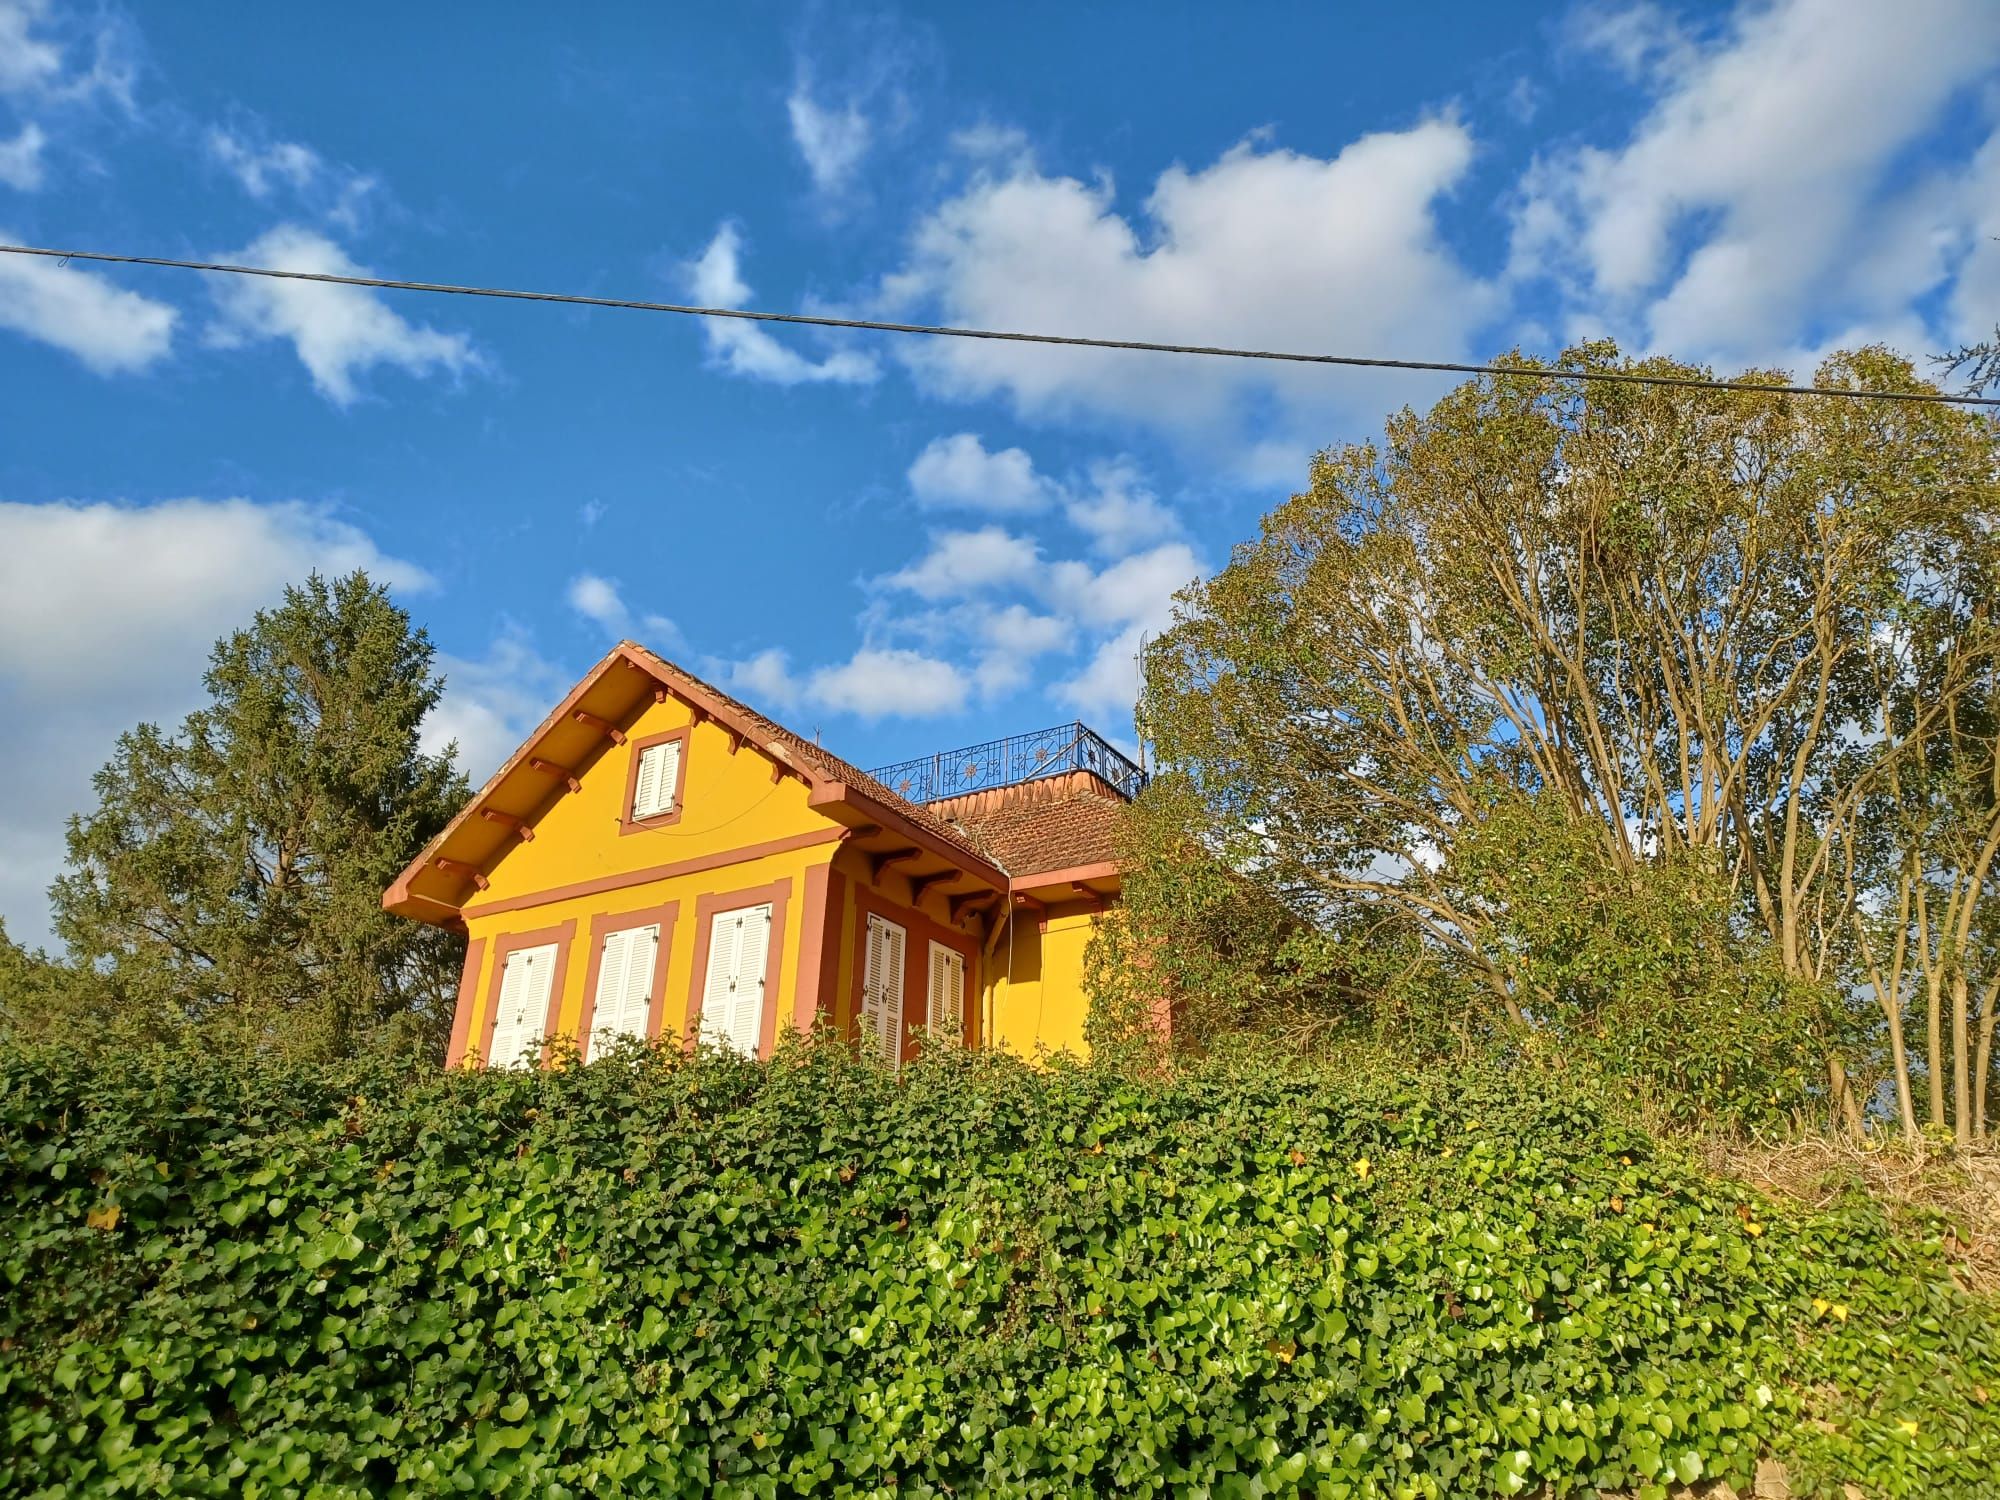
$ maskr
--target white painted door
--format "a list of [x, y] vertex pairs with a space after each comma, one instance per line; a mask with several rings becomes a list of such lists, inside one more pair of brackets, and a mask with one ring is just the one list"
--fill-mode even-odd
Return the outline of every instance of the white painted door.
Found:
[[530, 1065], [534, 1059], [527, 1052], [544, 1041], [558, 945], [547, 944], [514, 950], [506, 956], [488, 1059], [489, 1067], [516, 1068]]
[[928, 1025], [936, 1033], [962, 1037], [964, 1010], [964, 957], [958, 951], [934, 941], [929, 946]]
[[881, 917], [870, 914], [867, 924], [861, 1019], [861, 1044], [893, 1068], [899, 1067], [903, 1028], [903, 984], [906, 929]]
[[704, 985], [700, 1037], [703, 1042], [722, 1046], [745, 1056], [756, 1056], [762, 1032], [772, 907], [765, 904], [717, 913], [712, 920], [707, 972]]
[[650, 1012], [658, 954], [660, 929], [658, 923], [607, 933], [601, 947], [592, 1022], [584, 1053], [586, 1062], [623, 1037], [645, 1038], [649, 1033]]

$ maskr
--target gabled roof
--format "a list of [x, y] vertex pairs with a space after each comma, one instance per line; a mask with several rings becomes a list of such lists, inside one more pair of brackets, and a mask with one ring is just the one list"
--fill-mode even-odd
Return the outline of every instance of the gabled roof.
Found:
[[695, 713], [743, 739], [808, 784], [811, 803], [837, 821], [890, 827], [996, 891], [1007, 889], [1006, 873], [958, 827], [889, 790], [864, 772], [642, 646], [624, 640], [590, 670], [448, 824], [403, 871], [382, 898], [385, 909], [441, 925], [451, 925], [483, 876], [483, 867], [544, 810], [564, 768], [576, 768], [602, 748], [606, 725], [622, 725], [640, 702], [664, 690], [688, 703]]

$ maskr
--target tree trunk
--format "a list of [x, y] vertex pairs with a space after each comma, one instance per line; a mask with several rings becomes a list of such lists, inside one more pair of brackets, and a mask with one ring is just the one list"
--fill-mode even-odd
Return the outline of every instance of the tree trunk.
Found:
[[1952, 1053], [1954, 1136], [1956, 1144], [1962, 1148], [1971, 1146], [1973, 1139], [1973, 1121], [1970, 1090], [1971, 1066], [1968, 1021], [1969, 996], [1967, 979], [1962, 967], [1955, 967], [1952, 979]]
[[1885, 994], [1878, 988], [1877, 992], [1884, 1014], [1890, 1045], [1895, 1090], [1900, 1122], [1905, 1136], [1913, 1140], [1920, 1134], [1909, 1077], [1907, 1052], [1899, 1003], [1894, 996]]
[[1827, 1065], [1834, 1115], [1832, 1126], [1837, 1133], [1844, 1124], [1848, 1134], [1858, 1140], [1863, 1135], [1863, 1120], [1860, 1106], [1849, 1085], [1845, 1069], [1839, 1057], [1829, 1053]]

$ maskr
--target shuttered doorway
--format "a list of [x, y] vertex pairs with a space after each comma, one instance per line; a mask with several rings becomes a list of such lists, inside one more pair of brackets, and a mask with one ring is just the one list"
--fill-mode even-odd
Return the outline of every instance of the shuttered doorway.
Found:
[[586, 1062], [624, 1036], [643, 1039], [650, 1034], [651, 1004], [659, 952], [660, 927], [658, 923], [606, 933], [599, 956], [598, 980], [591, 1026], [584, 1054]]
[[757, 1056], [762, 1032], [772, 908], [769, 903], [717, 913], [712, 920], [701, 1014], [700, 1038], [703, 1043], [720, 1046], [745, 1056]]

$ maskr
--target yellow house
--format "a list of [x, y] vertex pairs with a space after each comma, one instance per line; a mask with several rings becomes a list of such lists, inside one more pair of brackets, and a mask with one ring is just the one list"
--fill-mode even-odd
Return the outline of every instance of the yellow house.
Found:
[[824, 1021], [890, 1061], [907, 1060], [928, 1033], [1022, 1052], [1084, 1050], [1083, 951], [1095, 924], [1121, 891], [1113, 837], [1119, 808], [1143, 779], [1137, 766], [1079, 723], [864, 773], [644, 648], [624, 641], [599, 662], [384, 894], [387, 910], [465, 933], [468, 943], [448, 1054], [449, 1063], [518, 1065], [557, 1038], [572, 1038], [585, 1060], [621, 1036], [680, 1037], [767, 1057], [781, 1029]]

